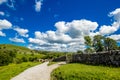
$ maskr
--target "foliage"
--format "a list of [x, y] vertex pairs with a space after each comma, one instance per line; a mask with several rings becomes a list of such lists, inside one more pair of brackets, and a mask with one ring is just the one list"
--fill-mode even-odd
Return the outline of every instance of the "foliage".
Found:
[[14, 57], [16, 56], [14, 52], [10, 51], [0, 51], [0, 66], [9, 65], [7, 64], [12, 63]]
[[107, 67], [103, 66], [95, 66], [80, 64], [65, 64], [67, 65], [63, 65], [53, 71], [51, 75], [52, 76], [51, 80], [120, 80], [120, 75], [119, 77], [120, 73], [120, 68]]
[[91, 48], [87, 48], [83, 51], [89, 54], [94, 52], [95, 51]]
[[105, 43], [105, 47], [106, 51], [114, 50], [118, 49], [118, 47], [116, 41], [110, 38], [105, 38], [104, 43]]
[[84, 39], [85, 39], [85, 43], [89, 49], [92, 45], [92, 41], [90, 37], [91, 36], [85, 36]]
[[83, 51], [79, 50], [76, 52], [79, 54], [83, 54]]
[[49, 52], [42, 58], [45, 59], [50, 59], [57, 58], [66, 54], [62, 52]]
[[0, 80], [9, 80], [13, 77], [24, 71], [26, 69], [33, 66], [40, 64], [39, 62], [24, 62], [26, 63], [16, 64], [10, 64], [7, 66], [1, 66], [0, 69]]
[[103, 45], [104, 40], [103, 42], [104, 37], [100, 35], [95, 35], [97, 36], [94, 36], [93, 42], [93, 46], [96, 52], [99, 52], [104, 50], [104, 43]]
[[51, 59], [59, 57], [65, 55], [65, 53], [63, 52], [55, 52], [45, 51], [31, 50], [27, 48], [19, 46], [7, 44], [0, 44], [0, 66], [7, 65], [10, 63], [14, 63], [19, 64], [23, 62], [29, 62], [27, 61], [33, 62], [34, 61], [38, 61], [38, 59]]
[[106, 39], [104, 36], [99, 35], [95, 35], [93, 38], [93, 40], [90, 40], [92, 39], [88, 36], [86, 36], [84, 37], [86, 46], [85, 52], [90, 53], [94, 52], [95, 51], [97, 52], [106, 51], [104, 50], [108, 51], [113, 50], [117, 50], [118, 49], [117, 42], [116, 41], [112, 39], [107, 37]]
[[74, 54], [67, 54], [66, 57], [66, 62], [69, 63], [72, 61], [72, 55]]

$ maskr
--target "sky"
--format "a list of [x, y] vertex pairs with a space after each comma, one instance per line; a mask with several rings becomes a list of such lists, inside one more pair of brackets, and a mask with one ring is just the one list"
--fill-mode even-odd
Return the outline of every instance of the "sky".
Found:
[[92, 38], [94, 36], [99, 34], [105, 36], [105, 37], [109, 37], [115, 40], [120, 44], [120, 0], [0, 0], [0, 44], [13, 44], [27, 47], [31, 49], [45, 50], [52, 51], [61, 51], [74, 52], [80, 50], [84, 50], [85, 48], [84, 40], [84, 36], [88, 35]]

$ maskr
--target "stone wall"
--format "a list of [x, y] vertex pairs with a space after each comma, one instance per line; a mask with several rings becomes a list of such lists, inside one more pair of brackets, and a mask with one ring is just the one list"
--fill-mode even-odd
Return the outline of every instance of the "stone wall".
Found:
[[102, 52], [91, 54], [74, 54], [73, 53], [71, 62], [76, 62], [79, 63], [77, 62], [82, 63], [89, 64], [98, 65], [102, 64], [103, 65], [112, 66], [110, 65], [116, 66], [120, 66], [120, 51], [112, 51], [108, 52]]
[[52, 61], [57, 62], [62, 61], [66, 61], [66, 56], [61, 56], [61, 57], [53, 59]]
[[72, 63], [78, 62], [77, 63], [91, 64], [94, 65], [101, 65], [112, 66], [110, 65], [115, 66], [120, 66], [120, 51], [111, 51], [107, 52], [100, 52], [92, 54], [84, 54], [86, 53], [82, 54], [77, 54], [75, 53], [66, 57], [67, 56], [63, 56], [52, 60], [57, 62], [60, 61], [64, 61]]

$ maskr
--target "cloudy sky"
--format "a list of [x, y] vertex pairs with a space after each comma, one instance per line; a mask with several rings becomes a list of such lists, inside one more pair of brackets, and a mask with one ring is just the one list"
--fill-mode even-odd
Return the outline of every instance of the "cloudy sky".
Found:
[[0, 0], [0, 44], [6, 43], [9, 44], [13, 44], [23, 46], [25, 46], [29, 48], [42, 50], [59, 51], [72, 51], [83, 50], [85, 49], [84, 40], [84, 36], [88, 35], [92, 37], [95, 35], [100, 34], [104, 36], [109, 37], [115, 39], [119, 44], [120, 40], [120, 0]]

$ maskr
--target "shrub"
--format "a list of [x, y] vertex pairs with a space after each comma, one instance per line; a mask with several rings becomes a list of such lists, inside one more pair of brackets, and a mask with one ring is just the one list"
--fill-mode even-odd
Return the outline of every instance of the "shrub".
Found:
[[8, 65], [8, 64], [13, 62], [13, 58], [16, 56], [12, 51], [2, 51], [4, 52], [0, 51], [0, 66]]

